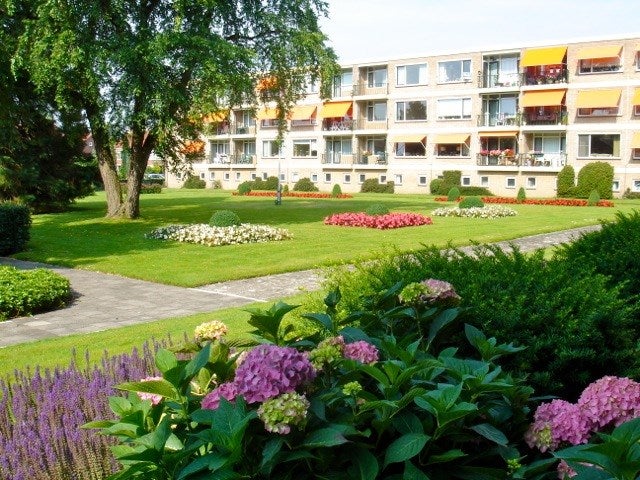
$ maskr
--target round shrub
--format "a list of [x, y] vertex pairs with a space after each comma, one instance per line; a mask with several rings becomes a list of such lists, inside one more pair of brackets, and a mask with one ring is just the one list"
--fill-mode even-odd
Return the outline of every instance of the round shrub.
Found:
[[339, 184], [335, 184], [332, 189], [332, 197], [337, 197], [341, 195], [343, 193]]
[[315, 192], [320, 191], [313, 182], [308, 177], [304, 177], [299, 179], [295, 184], [292, 191], [309, 192]]
[[381, 215], [385, 215], [389, 213], [389, 210], [387, 206], [381, 203], [375, 203], [371, 205], [366, 209], [365, 213], [372, 216]]
[[520, 187], [518, 191], [516, 199], [518, 203], [522, 203], [526, 198], [526, 193], [524, 187]]
[[264, 190], [272, 191], [276, 191], [278, 187], [279, 183], [278, 177], [274, 176], [270, 176], [265, 180], [264, 185]]
[[598, 202], [600, 201], [600, 197], [598, 191], [594, 189], [595, 190], [592, 190], [590, 194], [587, 202], [588, 206], [597, 206]]
[[575, 171], [573, 166], [569, 165], [565, 165], [558, 174], [557, 179], [557, 196], [561, 198], [568, 197], [573, 197], [574, 193], [575, 185]]
[[439, 195], [440, 193], [441, 188], [443, 184], [443, 179], [439, 178], [436, 178], [430, 181], [430, 193], [434, 195]]
[[71, 299], [71, 289], [69, 280], [61, 275], [47, 269], [19, 270], [10, 266], [0, 266], [0, 320], [22, 316], [26, 316], [63, 307]]
[[289, 185], [287, 184], [285, 184], [282, 191], [284, 192], [282, 193], [288, 193], [289, 191]]
[[213, 213], [209, 222], [209, 225], [215, 227], [227, 227], [231, 226], [240, 225], [241, 222], [239, 216], [235, 212], [228, 210], [218, 210]]
[[460, 192], [459, 188], [454, 186], [455, 187], [450, 188], [447, 195], [447, 200], [451, 202], [453, 202], [457, 201], [460, 196]]
[[252, 182], [248, 181], [246, 181], [241, 183], [238, 187], [238, 194], [241, 195], [246, 195], [250, 193], [252, 189]]
[[189, 189], [204, 189], [206, 186], [206, 182], [197, 176], [193, 175], [189, 175], [182, 185], [182, 188]]
[[484, 207], [484, 203], [480, 197], [475, 196], [466, 197], [458, 203], [458, 207], [461, 209], [476, 208], [480, 208]]
[[594, 189], [598, 191], [601, 199], [610, 199], [613, 197], [612, 190], [612, 186], [614, 174], [613, 166], [605, 162], [590, 162], [579, 170], [577, 184], [574, 195], [578, 198], [588, 198], [590, 194]]

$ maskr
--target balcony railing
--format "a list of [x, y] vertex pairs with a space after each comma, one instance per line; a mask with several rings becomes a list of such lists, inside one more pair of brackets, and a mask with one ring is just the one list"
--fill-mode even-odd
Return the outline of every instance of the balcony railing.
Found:
[[478, 127], [499, 126], [516, 126], [520, 125], [520, 115], [516, 113], [498, 113], [496, 114], [485, 113], [478, 115]]
[[246, 134], [255, 135], [256, 133], [256, 126], [257, 125], [254, 124], [250, 125], [233, 125], [232, 128], [231, 133], [234, 134]]
[[237, 153], [230, 156], [229, 157], [231, 164], [242, 165], [256, 165], [256, 154], [251, 154]]
[[568, 83], [568, 70], [564, 68], [562, 69], [557, 69], [552, 72], [543, 74], [537, 73], [523, 72], [521, 75], [520, 83], [525, 86], [534, 85], [541, 85], [563, 83]]
[[333, 94], [332, 97], [334, 98], [345, 97], [350, 97], [354, 95], [354, 86], [352, 85], [346, 85], [342, 86], [334, 86], [332, 92], [333, 90]]
[[337, 152], [330, 152], [323, 153], [321, 157], [321, 163], [325, 165], [352, 165], [355, 160], [355, 154], [345, 154]]
[[322, 131], [334, 131], [338, 132], [343, 131], [349, 131], [353, 130], [353, 125], [354, 123], [352, 119], [325, 118], [322, 123]]
[[358, 118], [355, 122], [355, 129], [360, 130], [386, 130], [388, 127], [388, 119], [380, 120], [369, 120], [366, 118]]
[[494, 74], [484, 73], [480, 77], [479, 88], [494, 88], [515, 87], [519, 87], [521, 82], [521, 78], [520, 73], [514, 72], [512, 73], [500, 73]]
[[566, 125], [568, 120], [568, 114], [566, 110], [560, 110], [556, 111], [550, 110], [543, 110], [542, 112], [535, 107], [530, 110], [526, 110], [520, 114], [521, 121], [521, 125], [530, 125], [534, 126], [545, 125]]
[[364, 152], [360, 152], [356, 155], [356, 159], [355, 163], [361, 165], [388, 165], [388, 154], [385, 152], [370, 153]]
[[353, 95], [384, 95], [388, 94], [389, 86], [387, 82], [382, 83], [372, 83], [364, 82], [366, 83], [355, 84], [353, 87]]
[[309, 118], [307, 119], [291, 120], [291, 125], [290, 123], [291, 128], [300, 129], [308, 128], [312, 128], [316, 126], [317, 122], [316, 118]]
[[551, 153], [529, 152], [528, 153], [516, 154], [514, 156], [492, 155], [488, 155], [480, 153], [477, 154], [477, 165], [482, 166], [528, 167], [545, 167], [560, 168], [566, 165], [567, 157], [566, 153]]

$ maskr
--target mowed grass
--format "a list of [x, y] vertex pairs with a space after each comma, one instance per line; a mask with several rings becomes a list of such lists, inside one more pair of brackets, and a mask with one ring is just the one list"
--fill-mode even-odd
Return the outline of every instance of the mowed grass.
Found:
[[[323, 219], [332, 213], [364, 211], [371, 203], [384, 203], [393, 212], [415, 212], [429, 215], [434, 208], [450, 205], [435, 201], [433, 196], [419, 195], [355, 194], [353, 199], [300, 199], [285, 197], [281, 205], [276, 206], [273, 198], [233, 196], [229, 191], [165, 189], [162, 194], [141, 196], [141, 218], [133, 221], [105, 219], [105, 201], [102, 193], [78, 201], [70, 212], [34, 216], [28, 250], [16, 255], [17, 258], [122, 275], [162, 283], [183, 286], [195, 286], [223, 281], [312, 268], [374, 257], [384, 250], [412, 251], [426, 245], [465, 245], [474, 242], [487, 243], [599, 223], [600, 219], [612, 219], [617, 211], [629, 211], [640, 206], [640, 200], [616, 201], [616, 208], [512, 205], [519, 212], [518, 216], [495, 219], [470, 219], [433, 217], [433, 225], [387, 230], [331, 226], [323, 225]], [[148, 239], [144, 236], [156, 227], [173, 224], [207, 223], [212, 213], [221, 208], [235, 211], [244, 223], [263, 224], [289, 229], [294, 238], [286, 241], [214, 247]]]

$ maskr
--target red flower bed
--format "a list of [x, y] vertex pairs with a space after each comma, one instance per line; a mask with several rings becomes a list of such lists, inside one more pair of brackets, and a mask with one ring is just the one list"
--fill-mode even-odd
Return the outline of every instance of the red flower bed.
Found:
[[[584, 199], [568, 199], [564, 198], [538, 199], [526, 199], [519, 203], [516, 198], [506, 197], [482, 197], [482, 201], [485, 203], [500, 204], [515, 204], [520, 203], [524, 204], [539, 205], [566, 206], [588, 206], [588, 201]], [[613, 207], [614, 203], [609, 200], [600, 200], [597, 204], [597, 206], [606, 207]], [[440, 202], [448, 201], [447, 197], [437, 197], [433, 200]], [[458, 201], [462, 199], [459, 197]]]
[[[311, 198], [352, 198], [352, 195], [348, 194], [340, 194], [334, 197], [331, 193], [321, 192], [303, 192], [291, 191], [289, 192], [282, 192], [281, 196], [284, 197]], [[276, 197], [276, 191], [252, 191], [244, 196], [272, 197]], [[232, 195], [238, 195], [238, 192], [233, 192]]]
[[391, 213], [383, 215], [369, 215], [363, 212], [353, 213], [353, 212], [330, 215], [324, 219], [324, 223], [328, 225], [351, 226], [384, 229], [400, 228], [410, 226], [428, 225], [432, 224], [431, 218], [420, 214], [410, 213]]

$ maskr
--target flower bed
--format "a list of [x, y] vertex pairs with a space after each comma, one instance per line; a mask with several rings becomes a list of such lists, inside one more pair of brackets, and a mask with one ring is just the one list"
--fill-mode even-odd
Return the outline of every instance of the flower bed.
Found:
[[[280, 196], [285, 197], [310, 198], [354, 198], [349, 194], [344, 194], [332, 195], [331, 193], [323, 192], [305, 192], [292, 191], [288, 192], [282, 192]], [[276, 197], [276, 191], [251, 191], [243, 195], [245, 196], [272, 197]], [[232, 195], [240, 195], [239, 192], [233, 192]]]
[[456, 207], [448, 208], [439, 208], [432, 211], [432, 215], [436, 216], [451, 217], [483, 218], [495, 218], [518, 215], [516, 211], [510, 208], [498, 205], [493, 205], [482, 207], [460, 208]]
[[237, 226], [223, 227], [213, 227], [206, 224], [195, 224], [193, 225], [173, 225], [157, 228], [145, 237], [162, 240], [169, 240], [213, 246], [251, 243], [283, 240], [292, 238], [292, 234], [285, 229], [272, 227], [265, 225], [260, 225], [242, 224]]
[[[482, 197], [482, 201], [485, 203], [502, 204], [522, 204], [541, 205], [564, 206], [588, 206], [588, 201], [584, 199], [550, 198], [548, 199], [526, 199], [519, 202], [516, 198], [506, 197]], [[614, 203], [609, 200], [599, 200], [596, 206], [607, 207], [614, 207]], [[448, 201], [447, 197], [436, 197], [434, 200], [438, 202], [444, 202]]]
[[324, 224], [329, 225], [350, 226], [383, 229], [391, 229], [411, 226], [428, 225], [432, 224], [431, 218], [420, 214], [410, 213], [391, 213], [383, 215], [369, 215], [363, 212], [355, 213], [351, 212], [336, 214], [329, 216], [324, 219]]

